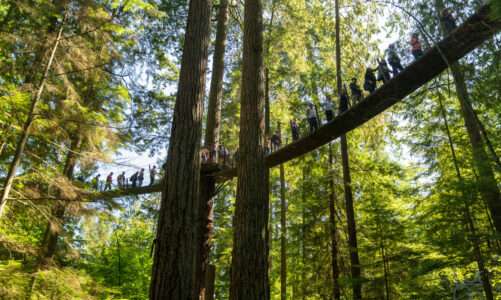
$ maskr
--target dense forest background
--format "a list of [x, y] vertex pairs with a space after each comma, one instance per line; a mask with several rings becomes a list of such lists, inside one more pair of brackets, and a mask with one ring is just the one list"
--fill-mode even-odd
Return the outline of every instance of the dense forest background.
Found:
[[[188, 11], [187, 0], [111, 0], [95, 1], [1, 0], [0, 7], [0, 180], [3, 186], [28, 118], [33, 118], [13, 186], [0, 217], [0, 299], [148, 299], [152, 259], [160, 196], [155, 194], [101, 200], [91, 203], [78, 201], [79, 190], [91, 189], [91, 179], [100, 172], [103, 181], [107, 174], [149, 167], [116, 160], [119, 153], [154, 158], [158, 167], [164, 163], [168, 145]], [[470, 141], [452, 72], [444, 73], [396, 106], [347, 135], [364, 299], [452, 299], [454, 293], [458, 299], [483, 299], [482, 277], [478, 270], [478, 252], [482, 256], [495, 294], [501, 295], [501, 242], [483, 192], [487, 189], [475, 163], [476, 151]], [[270, 171], [270, 298], [281, 299], [281, 250], [286, 249], [286, 299], [332, 299], [332, 230], [336, 231], [341, 299], [351, 299], [352, 288], [340, 147], [338, 141], [284, 165], [284, 190], [278, 167]], [[264, 49], [269, 91], [271, 132], [281, 129], [283, 143], [292, 141], [289, 122], [296, 118], [302, 135], [308, 132], [306, 117], [307, 102], [315, 103], [324, 122], [321, 104], [328, 95], [336, 99], [335, 24], [334, 1], [264, 0]], [[340, 1], [342, 67], [344, 84], [354, 77], [362, 83], [366, 67], [374, 67], [390, 43], [395, 43], [404, 65], [412, 62], [409, 42], [411, 33], [420, 32], [425, 49], [441, 38], [438, 1], [344, 1]], [[464, 78], [476, 121], [481, 127], [485, 162], [499, 190], [501, 179], [501, 38], [499, 34], [462, 60], [458, 67]], [[218, 9], [227, 4], [227, 31], [222, 92], [221, 142], [233, 152], [238, 148], [242, 52], [243, 2], [219, 0], [214, 2], [210, 57], [214, 51]], [[215, 233], [210, 261], [215, 267], [215, 299], [229, 298], [236, 179], [223, 185], [215, 200]], [[469, 0], [461, 1], [443, 0], [460, 23], [477, 10], [483, 1]], [[494, 9], [501, 17], [501, 1], [493, 1]], [[38, 95], [36, 110], [32, 111], [33, 95]], [[331, 196], [334, 204], [334, 218], [330, 213]], [[476, 231], [472, 235], [468, 220], [474, 224]], [[465, 220], [465, 202], [471, 215]], [[280, 222], [283, 211], [287, 222]], [[281, 249], [281, 237], [286, 241]]]

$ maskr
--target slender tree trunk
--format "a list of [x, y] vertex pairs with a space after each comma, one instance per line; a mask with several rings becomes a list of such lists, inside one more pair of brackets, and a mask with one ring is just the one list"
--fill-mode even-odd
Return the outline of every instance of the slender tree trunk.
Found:
[[230, 300], [265, 300], [269, 299], [268, 260], [268, 247], [267, 239], [269, 208], [269, 191], [264, 158], [264, 115], [263, 33], [262, 6], [261, 0], [245, 0], [242, 84], [241, 91], [241, 107], [239, 149], [241, 154], [237, 170], [238, 177], [237, 194], [234, 223], [234, 239], [231, 272]]
[[[356, 224], [353, 203], [353, 198], [351, 186], [351, 179], [349, 163], [348, 145], [346, 135], [341, 135], [341, 150], [342, 158], [343, 176], [344, 192], [348, 230], [348, 240], [350, 256], [352, 281], [353, 299], [357, 300], [362, 299], [361, 271], [358, 253], [357, 237]], [[342, 87], [340, 32], [339, 0], [335, 0], [336, 28], [336, 56], [337, 78], [337, 86], [339, 95], [341, 95]], [[340, 112], [342, 112], [348, 108], [347, 103], [344, 106], [341, 102], [340, 107]]]
[[200, 250], [198, 243], [201, 233], [197, 224], [199, 212], [200, 154], [201, 127], [208, 53], [210, 18], [212, 0], [190, 0], [189, 10], [181, 68], [168, 153], [166, 176], [159, 215], [150, 289], [150, 300], [173, 299], [185, 300], [190, 299], [197, 299], [199, 295], [195, 262]]
[[6, 145], [6, 141], [2, 141], [0, 144], [0, 157], [3, 153], [3, 149], [4, 150]]
[[[474, 165], [478, 173], [478, 184], [480, 194], [488, 206], [495, 226], [498, 233], [501, 233], [501, 196], [490, 162], [489, 158], [485, 150], [482, 135], [481, 127], [477, 121], [475, 113], [472, 108], [470, 96], [468, 92], [464, 74], [458, 62], [449, 65], [454, 79], [457, 94], [466, 128], [470, 142], [472, 151]], [[437, 13], [441, 13], [445, 6], [443, 0], [435, 0], [435, 5]], [[442, 21], [441, 26], [444, 34], [448, 34]]]
[[329, 174], [329, 188], [330, 192], [329, 197], [329, 216], [331, 228], [330, 232], [331, 244], [331, 264], [333, 284], [333, 299], [340, 300], [341, 296], [339, 282], [339, 277], [340, 273], [338, 264], [337, 259], [338, 254], [337, 233], [337, 227], [335, 205], [337, 196], [336, 195], [335, 187], [334, 183], [333, 160], [332, 146], [329, 143], [329, 170], [332, 174]]
[[286, 217], [287, 209], [286, 196], [285, 175], [285, 171], [282, 163], [280, 166], [280, 187], [281, 209], [281, 216], [280, 220], [281, 228], [281, 262], [280, 271], [281, 293], [281, 300], [287, 300], [287, 228]]
[[308, 171], [307, 167], [304, 167], [302, 173], [302, 186], [301, 209], [301, 296], [303, 300], [305, 300], [307, 295], [306, 270], [306, 219], [306, 214], [305, 210], [307, 181], [308, 177], [307, 175]]
[[46, 81], [48, 76], [57, 50], [59, 45], [67, 15], [66, 12], [60, 27], [53, 43], [49, 58], [45, 67], [42, 78], [41, 78], [36, 91], [31, 102], [27, 118], [22, 128], [21, 136], [18, 141], [13, 159], [9, 167], [9, 169], [0, 198], [0, 218], [2, 217], [12, 186], [16, 174], [17, 168], [19, 165], [28, 139], [31, 133], [32, 124], [34, 123], [37, 105], [41, 98], [45, 87]]
[[[49, 221], [46, 229], [44, 238], [41, 249], [40, 262], [42, 268], [51, 264], [57, 248], [57, 242], [64, 223], [64, 217], [66, 209], [66, 203], [63, 201], [56, 201], [52, 210], [52, 214], [53, 220]], [[77, 136], [73, 138], [66, 159], [63, 171], [63, 175], [67, 180], [71, 182], [74, 176], [74, 171], [77, 159], [76, 152], [80, 150], [82, 142], [82, 137], [77, 132]]]
[[226, 45], [227, 32], [228, 14], [228, 0], [221, 0], [219, 6], [217, 21], [217, 28], [214, 53], [213, 57], [212, 76], [209, 96], [207, 122], [205, 141], [205, 145], [209, 150], [213, 148], [217, 149], [218, 148], [220, 137], [221, 114], [223, 91], [223, 85], [225, 65], [224, 60]]
[[204, 298], [202, 299], [207, 300], [214, 300], [215, 288], [216, 267], [213, 265], [208, 265], [206, 276], [205, 286], [206, 286]]
[[483, 288], [485, 295], [488, 300], [494, 300], [493, 291], [489, 276], [489, 272], [485, 265], [485, 264], [480, 246], [480, 242], [471, 213], [470, 202], [466, 197], [467, 193], [464, 189], [464, 181], [459, 166], [455, 150], [453, 141], [451, 136], [446, 113], [442, 100], [442, 95], [439, 93], [439, 101], [442, 118], [443, 118], [446, 131], [456, 173], [457, 178], [461, 185], [461, 193], [464, 200], [464, 207], [463, 211], [466, 223], [470, 233], [470, 237], [469, 239], [473, 248], [473, 256], [477, 262], [477, 266], [481, 276]]
[[387, 264], [386, 250], [384, 242], [384, 233], [381, 227], [379, 216], [377, 218], [377, 225], [379, 233], [380, 243], [380, 247], [381, 255], [383, 263], [383, 267], [385, 286], [385, 298], [386, 300], [390, 300], [390, 295], [389, 276], [389, 272]]
[[200, 292], [200, 300], [204, 300], [205, 298], [207, 285], [205, 285], [206, 281], [209, 264], [209, 255], [212, 247], [213, 227], [214, 220], [213, 207], [216, 185], [215, 178], [201, 174], [200, 190], [199, 213], [199, 232], [201, 233], [198, 243], [199, 249], [197, 253], [196, 265], [197, 271], [196, 270], [197, 281], [196, 279], [197, 288]]

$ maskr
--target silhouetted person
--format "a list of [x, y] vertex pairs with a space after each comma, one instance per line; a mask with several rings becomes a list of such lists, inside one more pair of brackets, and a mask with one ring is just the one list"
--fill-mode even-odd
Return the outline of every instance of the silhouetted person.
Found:
[[272, 135], [271, 140], [271, 151], [277, 151], [281, 146], [281, 137], [279, 132], [278, 131]]
[[150, 182], [150, 184], [148, 185], [152, 186], [154, 184], [157, 171], [156, 166], [155, 164], [151, 169], [150, 164], [149, 166]]
[[450, 10], [451, 9], [444, 9], [441, 14], [441, 19], [444, 25], [444, 28], [447, 34], [457, 28], [456, 22]]
[[307, 117], [310, 129], [310, 133], [311, 133], [315, 132], [318, 128], [318, 123], [316, 113], [313, 107], [313, 105], [309, 105], [307, 109]]
[[344, 84], [340, 97], [340, 104], [339, 109], [341, 114], [342, 113], [348, 110], [349, 106], [349, 96], [345, 85]]
[[384, 58], [378, 62], [378, 79], [379, 81], [383, 81], [383, 84], [385, 84], [391, 79], [390, 72], [386, 61]]
[[111, 190], [113, 174], [113, 172], [110, 172], [106, 179], [105, 188], [104, 186], [104, 191]]
[[136, 172], [130, 177], [131, 185], [133, 188], [137, 187], [137, 183], [139, 172], [136, 171]]
[[393, 76], [395, 76], [399, 74], [403, 69], [400, 58], [397, 53], [394, 45], [392, 44], [391, 44], [388, 49], [388, 62], [390, 65], [392, 69]]
[[99, 186], [100, 174], [97, 174], [91, 181], [91, 183], [93, 187], [95, 190], [99, 190]]
[[423, 56], [423, 52], [421, 43], [419, 39], [419, 35], [417, 33], [413, 33], [411, 37], [411, 42], [410, 40], [412, 54], [416, 60]]
[[125, 186], [125, 172], [123, 172], [117, 176], [117, 183], [119, 188], [124, 188]]
[[367, 67], [364, 79], [364, 89], [367, 91], [371, 94], [376, 90], [377, 84], [376, 85], [377, 80], [375, 74], [374, 75], [375, 70], [368, 67]]
[[142, 168], [139, 173], [137, 178], [138, 180], [138, 186], [141, 187], [143, 183], [144, 179], [144, 169]]
[[351, 91], [352, 98], [355, 104], [361, 101], [363, 97], [362, 91], [358, 85], [357, 80], [356, 78], [352, 78], [351, 82], [349, 86]]
[[299, 128], [297, 123], [295, 119], [292, 119], [290, 122], [292, 136], [292, 140], [295, 141], [299, 139]]
[[323, 103], [323, 107], [325, 114], [327, 122], [331, 122], [334, 118], [334, 106], [330, 97], [330, 96], [327, 95], [325, 100]]

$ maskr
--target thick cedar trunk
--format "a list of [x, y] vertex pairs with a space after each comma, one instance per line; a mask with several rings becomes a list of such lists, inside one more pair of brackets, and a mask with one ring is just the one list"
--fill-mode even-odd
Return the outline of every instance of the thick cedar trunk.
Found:
[[269, 299], [268, 263], [268, 252], [267, 239], [269, 208], [269, 193], [266, 167], [264, 159], [264, 123], [263, 112], [264, 104], [263, 59], [263, 35], [262, 4], [261, 0], [246, 0], [245, 5], [242, 82], [241, 93], [241, 111], [239, 144], [240, 154], [237, 171], [238, 176], [237, 195], [234, 223], [234, 237], [231, 272], [230, 300], [256, 299], [265, 300]]
[[[497, 232], [501, 234], [501, 196], [490, 162], [489, 158], [485, 150], [482, 136], [481, 127], [477, 121], [476, 116], [471, 106], [471, 100], [467, 88], [464, 75], [459, 64], [456, 62], [449, 65], [454, 79], [457, 94], [471, 146], [473, 157], [473, 161], [478, 174], [478, 181], [479, 191], [483, 199], [488, 206]], [[440, 14], [444, 7], [444, 0], [435, 0], [435, 7]], [[445, 34], [449, 34], [445, 30], [444, 24], [441, 24], [442, 29]]]
[[66, 20], [66, 12], [62, 24], [60, 27], [52, 46], [48, 60], [36, 91], [33, 96], [27, 118], [22, 128], [21, 136], [18, 141], [13, 159], [9, 167], [9, 169], [0, 198], [0, 218], [1, 218], [15, 177], [17, 168], [19, 165], [28, 139], [31, 133], [32, 124], [34, 123], [37, 105], [41, 98], [45, 87], [46, 81], [50, 71], [64, 28], [64, 24]]
[[197, 299], [199, 295], [195, 262], [200, 248], [197, 242], [201, 234], [197, 225], [199, 203], [200, 157], [200, 151], [201, 128], [209, 39], [210, 17], [212, 2], [208, 0], [190, 0], [189, 10], [181, 68], [168, 153], [166, 176], [159, 215], [150, 289], [150, 299], [176, 299], [180, 300]]
[[215, 288], [216, 267], [213, 265], [208, 265], [206, 274], [205, 285], [205, 291], [204, 298], [200, 298], [202, 299], [207, 300], [214, 300]]
[[281, 295], [281, 300], [287, 300], [287, 228], [286, 217], [287, 209], [286, 196], [285, 177], [285, 173], [284, 166], [280, 164], [280, 185], [281, 215], [280, 219], [281, 229], [281, 252], [280, 259], [281, 263], [280, 268]]
[[197, 242], [199, 248], [197, 252], [196, 265], [196, 279], [197, 289], [201, 292], [199, 292], [201, 300], [205, 299], [207, 285], [205, 286], [209, 263], [209, 256], [212, 245], [213, 229], [213, 221], [214, 217], [213, 212], [213, 206], [216, 187], [215, 179], [213, 177], [202, 174], [200, 184], [200, 193], [198, 224], [200, 234]]
[[[63, 201], [57, 201], [52, 209], [52, 216], [54, 220], [49, 221], [45, 233], [41, 249], [40, 262], [41, 266], [46, 266], [51, 263], [56, 251], [57, 242], [64, 223], [64, 216], [67, 203]], [[76, 164], [77, 158], [76, 152], [80, 149], [82, 142], [82, 137], [79, 135], [72, 139], [71, 145], [67, 155], [63, 171], [63, 175], [70, 181], [72, 181], [74, 176], [74, 169]]]
[[329, 182], [329, 214], [330, 223], [331, 253], [331, 264], [333, 284], [333, 299], [340, 300], [341, 295], [339, 283], [339, 277], [340, 273], [338, 264], [337, 259], [338, 254], [337, 233], [337, 227], [335, 205], [337, 196], [336, 195], [335, 187], [334, 182], [334, 175], [332, 167], [333, 165], [333, 158], [332, 147], [329, 143], [329, 171], [331, 172]]
[[442, 96], [440, 93], [438, 99], [439, 101], [441, 114], [444, 121], [446, 132], [448, 137], [448, 141], [457, 177], [461, 185], [462, 190], [461, 193], [464, 200], [464, 209], [463, 211], [465, 219], [470, 235], [471, 235], [469, 239], [473, 248], [473, 256], [476, 260], [478, 269], [481, 275], [482, 282], [485, 295], [488, 300], [493, 300], [493, 292], [491, 282], [490, 284], [489, 272], [485, 265], [484, 259], [482, 253], [478, 236], [471, 212], [470, 201], [465, 196], [469, 193], [464, 190], [464, 183], [458, 162], [453, 141], [451, 136], [446, 113], [442, 100]]
[[220, 136], [221, 113], [223, 90], [224, 68], [225, 68], [224, 57], [226, 45], [228, 14], [228, 0], [221, 0], [219, 6], [217, 21], [217, 28], [214, 53], [213, 58], [212, 75], [209, 96], [207, 120], [205, 139], [205, 145], [207, 149], [217, 148], [219, 144]]
[[[343, 175], [344, 193], [346, 210], [348, 233], [348, 243], [350, 255], [351, 271], [352, 281], [353, 299], [357, 300], [362, 299], [361, 271], [358, 253], [356, 224], [353, 203], [353, 198], [351, 186], [351, 179], [349, 163], [348, 145], [346, 135], [341, 135], [341, 147], [342, 161]], [[337, 86], [339, 95], [341, 95], [342, 86], [340, 33], [339, 0], [335, 0], [336, 27], [336, 57], [337, 79]], [[340, 104], [340, 113], [344, 112], [347, 108], [347, 105]]]

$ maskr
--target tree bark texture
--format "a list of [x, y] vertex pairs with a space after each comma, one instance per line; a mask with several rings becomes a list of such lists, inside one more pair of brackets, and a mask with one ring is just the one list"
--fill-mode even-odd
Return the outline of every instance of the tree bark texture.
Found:
[[[342, 157], [343, 179], [346, 212], [348, 233], [348, 243], [350, 256], [353, 299], [358, 300], [362, 299], [361, 269], [358, 252], [356, 224], [354, 210], [352, 189], [351, 188], [351, 177], [349, 163], [349, 158], [348, 145], [346, 135], [342, 134], [341, 137], [341, 151]], [[339, 0], [335, 0], [336, 30], [336, 57], [337, 79], [337, 85], [339, 96], [341, 95], [342, 87], [341, 56], [340, 28], [339, 5]], [[340, 115], [348, 109], [347, 103], [340, 103]]]
[[285, 182], [285, 173], [284, 166], [280, 164], [280, 200], [281, 214], [280, 219], [281, 229], [281, 233], [280, 240], [281, 238], [280, 271], [281, 293], [281, 300], [287, 300], [287, 218], [286, 220], [287, 214], [286, 189]]
[[205, 291], [204, 300], [214, 300], [215, 288], [216, 267], [213, 265], [208, 265], [206, 275], [206, 279], [205, 284], [206, 288]]
[[46, 81], [52, 66], [63, 32], [67, 16], [66, 12], [62, 23], [53, 42], [49, 57], [36, 91], [33, 96], [27, 118], [23, 126], [21, 134], [17, 144], [13, 160], [9, 166], [9, 169], [0, 198], [0, 218], [2, 217], [13, 182], [27, 142], [31, 132], [32, 125], [35, 119], [35, 115], [38, 102], [40, 101], [45, 87]]
[[234, 223], [234, 237], [231, 272], [230, 300], [269, 300], [268, 259], [268, 244], [267, 239], [269, 208], [269, 191], [266, 173], [267, 169], [264, 159], [264, 111], [263, 36], [262, 3], [260, 0], [245, 0], [244, 27], [243, 60], [241, 101], [240, 137], [239, 141], [240, 157], [237, 170], [238, 177], [236, 205]]
[[212, 75], [209, 96], [207, 122], [205, 141], [206, 148], [210, 149], [217, 148], [219, 144], [220, 136], [221, 113], [223, 92], [224, 68], [225, 70], [224, 58], [226, 46], [228, 15], [228, 0], [221, 0], [219, 6], [217, 21], [217, 28], [214, 53], [213, 58]]
[[200, 300], [204, 300], [205, 298], [207, 286], [205, 285], [206, 281], [209, 263], [209, 255], [211, 250], [214, 224], [213, 226], [214, 220], [213, 207], [216, 185], [215, 181], [213, 177], [202, 174], [200, 184], [200, 194], [198, 224], [200, 234], [197, 242], [199, 248], [196, 255], [197, 255], [196, 264], [197, 288], [200, 292]]
[[[46, 266], [51, 263], [56, 252], [57, 242], [64, 223], [64, 219], [67, 203], [63, 201], [56, 201], [52, 209], [52, 216], [54, 220], [49, 221], [45, 233], [41, 249], [40, 262], [41, 266]], [[79, 135], [72, 139], [71, 145], [67, 154], [63, 171], [63, 175], [68, 181], [72, 181], [74, 176], [74, 171], [77, 160], [77, 153], [80, 149], [82, 142], [82, 137]]]
[[196, 259], [200, 247], [197, 242], [200, 234], [197, 224], [199, 207], [200, 153], [201, 127], [205, 84], [205, 79], [207, 67], [210, 21], [212, 1], [208, 0], [190, 0], [189, 10], [181, 68], [168, 153], [166, 178], [163, 190], [158, 222], [150, 291], [150, 300], [173, 299], [181, 300], [196, 299], [200, 296], [197, 288]]
[[331, 242], [331, 264], [333, 284], [333, 299], [340, 300], [341, 295], [339, 283], [339, 277], [340, 273], [337, 259], [338, 255], [337, 231], [336, 212], [336, 193], [334, 181], [334, 175], [332, 167], [333, 165], [333, 158], [332, 147], [333, 146], [329, 145], [329, 169], [331, 173], [329, 176], [329, 188], [330, 192], [329, 197], [329, 216], [331, 228], [330, 234]]

